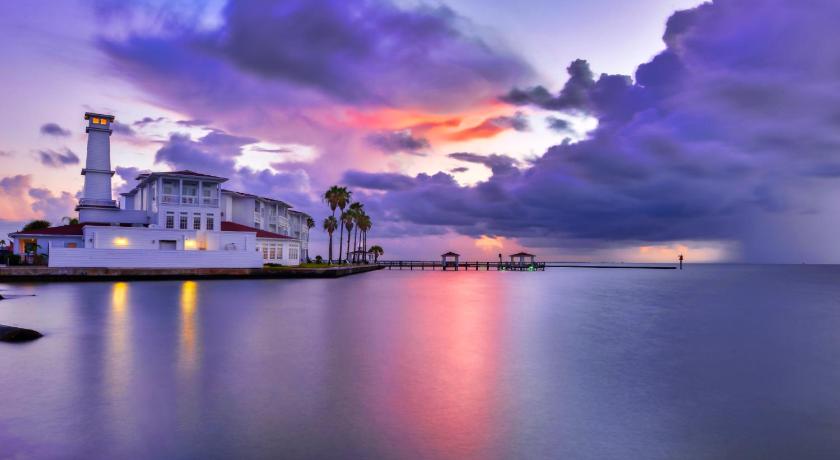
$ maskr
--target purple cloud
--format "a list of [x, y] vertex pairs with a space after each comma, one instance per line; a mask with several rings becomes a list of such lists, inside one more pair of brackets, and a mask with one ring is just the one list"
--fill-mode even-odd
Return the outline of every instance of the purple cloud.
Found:
[[136, 134], [134, 130], [128, 125], [122, 123], [118, 121], [111, 122], [111, 127], [114, 133], [121, 136], [132, 137]]
[[[281, 199], [305, 211], [315, 204], [308, 192], [310, 187], [308, 174], [301, 169], [294, 169], [275, 171], [266, 169], [260, 170], [237, 166], [236, 160], [241, 154], [244, 146], [257, 142], [254, 138], [231, 135], [219, 130], [215, 129], [208, 134], [196, 140], [182, 134], [172, 134], [167, 142], [156, 152], [155, 163], [166, 165], [173, 170], [193, 170], [228, 178], [225, 188]], [[125, 170], [124, 179], [137, 171]]]
[[814, 45], [816, 37], [834, 36], [840, 3], [818, 0], [803, 9], [798, 2], [778, 0], [716, 1], [673, 15], [664, 34], [666, 49], [636, 70], [635, 78], [619, 75], [593, 75], [585, 61], [577, 60], [569, 68], [569, 81], [556, 95], [541, 86], [512, 90], [502, 97], [505, 101], [551, 111], [588, 114], [599, 118], [599, 125], [585, 141], [555, 145], [521, 171], [508, 162], [495, 163], [489, 156], [458, 154], [451, 157], [498, 168], [488, 180], [469, 186], [460, 186], [448, 174], [390, 177], [402, 187], [369, 197], [383, 213], [377, 217], [389, 222], [408, 222], [421, 227], [448, 227], [471, 237], [486, 234], [517, 237], [536, 245], [602, 247], [623, 244], [693, 240], [735, 241], [740, 244], [745, 260], [784, 260], [788, 257], [820, 259], [832, 241], [801, 241], [797, 223], [809, 218], [838, 220], [817, 191], [838, 191], [833, 181], [840, 169], [840, 97], [837, 87], [840, 50]]
[[40, 131], [42, 134], [59, 137], [67, 137], [71, 135], [70, 131], [63, 128], [57, 124], [51, 122], [45, 124], [41, 126]]
[[353, 187], [358, 187], [373, 190], [403, 190], [413, 187], [414, 181], [410, 178], [401, 174], [391, 173], [370, 173], [350, 170], [346, 172], [342, 180], [345, 183]]
[[77, 200], [73, 195], [67, 192], [61, 192], [55, 196], [52, 191], [42, 188], [31, 188], [28, 192], [29, 196], [34, 199], [32, 206], [33, 211], [40, 213], [52, 222], [57, 224], [63, 217], [73, 215]]
[[494, 175], [503, 175], [517, 171], [518, 161], [511, 157], [504, 155], [497, 154], [481, 155], [473, 153], [460, 152], [448, 154], [448, 157], [458, 160], [466, 162], [484, 165], [492, 171]]
[[397, 153], [402, 152], [414, 154], [422, 154], [422, 151], [430, 148], [430, 144], [428, 140], [422, 137], [416, 137], [408, 130], [401, 131], [381, 132], [368, 135], [366, 139], [369, 143], [378, 149], [386, 153]]
[[53, 168], [61, 168], [70, 165], [80, 164], [80, 159], [75, 153], [65, 147], [62, 152], [49, 149], [45, 149], [37, 151], [38, 158], [42, 165]]
[[545, 119], [548, 128], [551, 130], [558, 133], [570, 133], [572, 130], [570, 122], [566, 120], [554, 116], [550, 116]]

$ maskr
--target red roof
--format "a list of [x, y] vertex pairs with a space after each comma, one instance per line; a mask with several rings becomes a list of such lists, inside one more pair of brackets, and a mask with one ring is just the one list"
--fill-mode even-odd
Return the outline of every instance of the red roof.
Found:
[[38, 229], [16, 232], [9, 234], [12, 235], [44, 235], [67, 236], [80, 236], [84, 234], [82, 230], [85, 224], [72, 224], [68, 225], [47, 228], [43, 229]]
[[227, 221], [223, 221], [221, 224], [221, 231], [248, 232], [255, 232], [258, 238], [285, 239], [294, 239], [294, 238], [287, 236], [274, 233], [259, 229], [236, 223]]

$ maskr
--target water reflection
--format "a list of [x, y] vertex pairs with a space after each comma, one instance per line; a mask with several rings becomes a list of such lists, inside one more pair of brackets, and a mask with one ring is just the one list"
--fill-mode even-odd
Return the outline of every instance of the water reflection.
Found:
[[108, 322], [104, 368], [105, 385], [108, 399], [109, 417], [113, 422], [108, 428], [116, 437], [124, 442], [130, 442], [133, 430], [131, 422], [130, 391], [132, 367], [131, 338], [131, 329], [128, 316], [129, 308], [129, 284], [124, 282], [117, 282], [112, 285], [111, 292], [111, 302], [108, 315]]
[[396, 418], [392, 426], [405, 430], [401, 434], [412, 440], [421, 457], [438, 458], [455, 455], [460, 458], [492, 458], [494, 431], [491, 421], [498, 407], [496, 397], [498, 392], [500, 353], [504, 312], [498, 292], [504, 286], [488, 283], [489, 279], [471, 273], [447, 278], [445, 284], [437, 277], [415, 277], [405, 280], [408, 286], [406, 299], [411, 299], [399, 330], [409, 334], [397, 342], [395, 374], [397, 385], [386, 401]]
[[180, 324], [178, 358], [178, 370], [180, 378], [187, 378], [194, 374], [199, 366], [198, 345], [198, 327], [196, 317], [196, 311], [198, 303], [198, 284], [194, 281], [185, 281], [181, 284], [180, 295]]

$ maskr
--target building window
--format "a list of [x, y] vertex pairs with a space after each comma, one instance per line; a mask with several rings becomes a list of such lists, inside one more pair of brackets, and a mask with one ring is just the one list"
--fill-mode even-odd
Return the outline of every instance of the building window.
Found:
[[266, 260], [268, 259], [269, 252], [268, 250], [268, 246], [265, 242], [262, 246], [263, 259]]
[[188, 226], [188, 213], [184, 212], [182, 212], [181, 214], [180, 212], [180, 217], [179, 228], [182, 230], [187, 230]]
[[168, 229], [174, 229], [174, 212], [167, 212], [166, 215], [165, 228]]
[[298, 257], [298, 249], [296, 248], [290, 248], [289, 253], [289, 257], [292, 259], [297, 259]]
[[278, 259], [282, 259], [283, 257], [283, 245], [279, 243], [278, 248], [277, 257]]
[[200, 230], [201, 228], [201, 215], [197, 213], [193, 215], [193, 229], [196, 230]]
[[260, 205], [259, 201], [255, 200], [255, 212], [260, 212]]
[[276, 250], [275, 245], [272, 244], [269, 249], [269, 259], [275, 259], [276, 254]]
[[206, 217], [206, 230], [213, 231], [214, 229], [214, 215], [209, 213]]

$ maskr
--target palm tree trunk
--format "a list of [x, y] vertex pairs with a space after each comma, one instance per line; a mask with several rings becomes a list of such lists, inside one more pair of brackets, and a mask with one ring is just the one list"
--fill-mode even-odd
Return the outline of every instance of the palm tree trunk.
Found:
[[355, 263], [357, 259], [357, 241], [358, 231], [358, 226], [354, 229], [353, 250], [353, 262]]
[[350, 242], [351, 238], [352, 230], [348, 230], [348, 234], [346, 251], [347, 251], [346, 260], [349, 264], [350, 260]]
[[329, 236], [329, 244], [328, 259], [328, 263], [331, 264], [332, 263], [332, 259], [333, 243], [332, 233], [330, 233]]
[[343, 232], [344, 226], [340, 224], [339, 250], [338, 253], [339, 260], [339, 264], [341, 261], [341, 257], [343, 250], [342, 244], [343, 242]]

